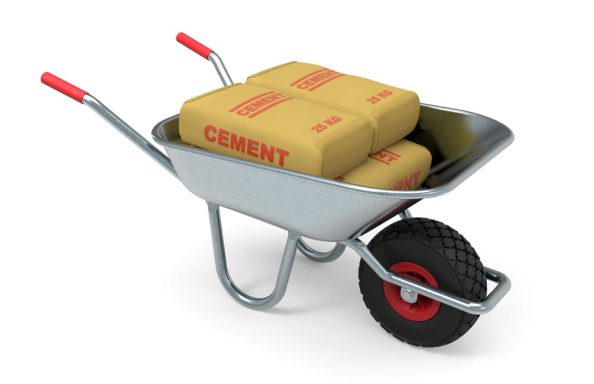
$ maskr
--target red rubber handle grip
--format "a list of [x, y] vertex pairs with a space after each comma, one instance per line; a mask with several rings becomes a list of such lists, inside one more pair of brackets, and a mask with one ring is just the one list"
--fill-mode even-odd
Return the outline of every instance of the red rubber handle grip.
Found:
[[177, 41], [191, 50], [208, 60], [209, 54], [214, 51], [182, 32], [177, 34], [176, 39]]
[[83, 97], [89, 93], [71, 84], [52, 74], [48, 72], [44, 72], [41, 77], [41, 82], [46, 85], [81, 103], [83, 102]]

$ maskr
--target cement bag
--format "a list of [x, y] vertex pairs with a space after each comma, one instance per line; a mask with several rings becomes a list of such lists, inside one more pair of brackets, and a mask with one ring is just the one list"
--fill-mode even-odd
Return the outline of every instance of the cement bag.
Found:
[[419, 187], [428, 175], [432, 158], [430, 152], [424, 147], [407, 140], [401, 140], [399, 142], [370, 155], [365, 162], [349, 172], [337, 178], [337, 180], [349, 183], [373, 188], [395, 190], [413, 190]]
[[420, 103], [416, 93], [387, 85], [363, 78], [344, 74], [316, 65], [297, 62], [293, 62], [275, 67], [251, 76], [247, 79], [247, 83], [273, 89], [289, 96], [309, 100], [365, 117], [370, 123], [374, 130], [374, 139], [370, 153], [375, 152], [392, 144], [403, 138], [414, 129], [419, 117]]
[[179, 129], [182, 140], [188, 143], [213, 152], [322, 177], [335, 178], [362, 163], [367, 158], [373, 139], [373, 130], [368, 121], [356, 115], [305, 100], [298, 99], [272, 90], [252, 85], [238, 84], [219, 89], [186, 101], [180, 110]]

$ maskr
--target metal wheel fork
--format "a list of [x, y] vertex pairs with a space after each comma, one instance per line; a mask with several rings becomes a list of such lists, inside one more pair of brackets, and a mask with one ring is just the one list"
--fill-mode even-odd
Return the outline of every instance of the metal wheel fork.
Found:
[[409, 209], [404, 209], [399, 215], [402, 220], [410, 218], [414, 217], [412, 215], [412, 214]]
[[217, 275], [221, 283], [230, 296], [242, 305], [251, 309], [255, 309], [262, 310], [270, 308], [277, 304], [284, 297], [291, 272], [300, 234], [290, 231], [288, 232], [288, 236], [274, 290], [271, 294], [263, 298], [255, 298], [245, 293], [237, 287], [231, 278], [228, 271], [221, 224], [219, 206], [215, 204], [208, 202], [208, 206], [215, 263]]

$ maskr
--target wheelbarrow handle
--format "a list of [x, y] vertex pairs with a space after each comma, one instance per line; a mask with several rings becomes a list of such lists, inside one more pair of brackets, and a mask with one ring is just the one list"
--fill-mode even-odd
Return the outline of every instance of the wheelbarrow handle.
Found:
[[68, 82], [48, 72], [44, 72], [41, 77], [41, 82], [57, 91], [62, 93], [67, 96], [83, 104], [83, 97], [89, 93]]
[[41, 77], [41, 82], [46, 85], [89, 107], [130, 140], [144, 152], [156, 161], [172, 174], [177, 177], [176, 172], [169, 158], [123, 120], [103, 104], [97, 99], [87, 92], [46, 71]]
[[213, 50], [184, 33], [181, 32], [176, 35], [176, 40], [180, 43], [201, 56], [211, 62], [215, 68], [224, 86], [228, 86], [233, 84], [233, 81], [230, 76], [220, 56], [216, 54]]
[[176, 39], [177, 41], [191, 50], [208, 60], [210, 53], [214, 52], [214, 51], [186, 34], [182, 32], [177, 34]]

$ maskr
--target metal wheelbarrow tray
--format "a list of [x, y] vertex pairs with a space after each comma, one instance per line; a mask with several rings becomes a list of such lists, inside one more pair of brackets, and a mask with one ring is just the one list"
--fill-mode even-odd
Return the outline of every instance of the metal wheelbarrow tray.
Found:
[[[497, 283], [494, 289], [482, 300], [474, 301], [440, 288], [413, 274], [393, 273], [358, 237], [398, 215], [405, 221], [426, 219], [412, 219], [408, 208], [423, 199], [437, 197], [451, 191], [513, 142], [513, 134], [506, 126], [490, 118], [474, 113], [430, 105], [422, 105], [419, 123], [409, 138], [430, 149], [434, 159], [429, 177], [421, 189], [410, 191], [382, 190], [353, 185], [238, 159], [202, 150], [182, 142], [179, 136], [177, 115], [166, 119], [157, 124], [152, 131], [153, 139], [165, 148], [167, 156], [160, 151], [90, 94], [46, 72], [41, 78], [44, 83], [90, 107], [178, 179], [193, 193], [207, 202], [217, 274], [223, 286], [232, 297], [244, 306], [255, 309], [267, 309], [278, 303], [285, 293], [297, 249], [311, 260], [325, 262], [336, 260], [348, 246], [362, 258], [361, 266], [377, 274], [377, 281], [398, 288], [403, 302], [412, 305], [437, 304], [473, 323], [477, 317], [492, 310], [511, 288], [511, 281], [502, 273], [486, 267], [482, 269], [486, 278]], [[234, 284], [227, 270], [219, 207], [225, 207], [284, 229], [289, 233], [273, 293], [266, 297], [255, 298], [242, 291]], [[437, 149], [440, 143], [431, 133], [437, 130], [474, 138], [471, 144], [462, 146], [446, 156]], [[414, 345], [433, 346], [447, 344], [463, 334], [447, 338], [414, 338], [408, 331], [401, 334], [397, 330], [387, 329], [396, 336]], [[337, 244], [330, 252], [318, 252], [302, 241], [301, 236]], [[406, 317], [405, 328], [410, 326], [413, 334], [430, 322]], [[374, 309], [369, 307], [375, 318], [384, 325]]]

